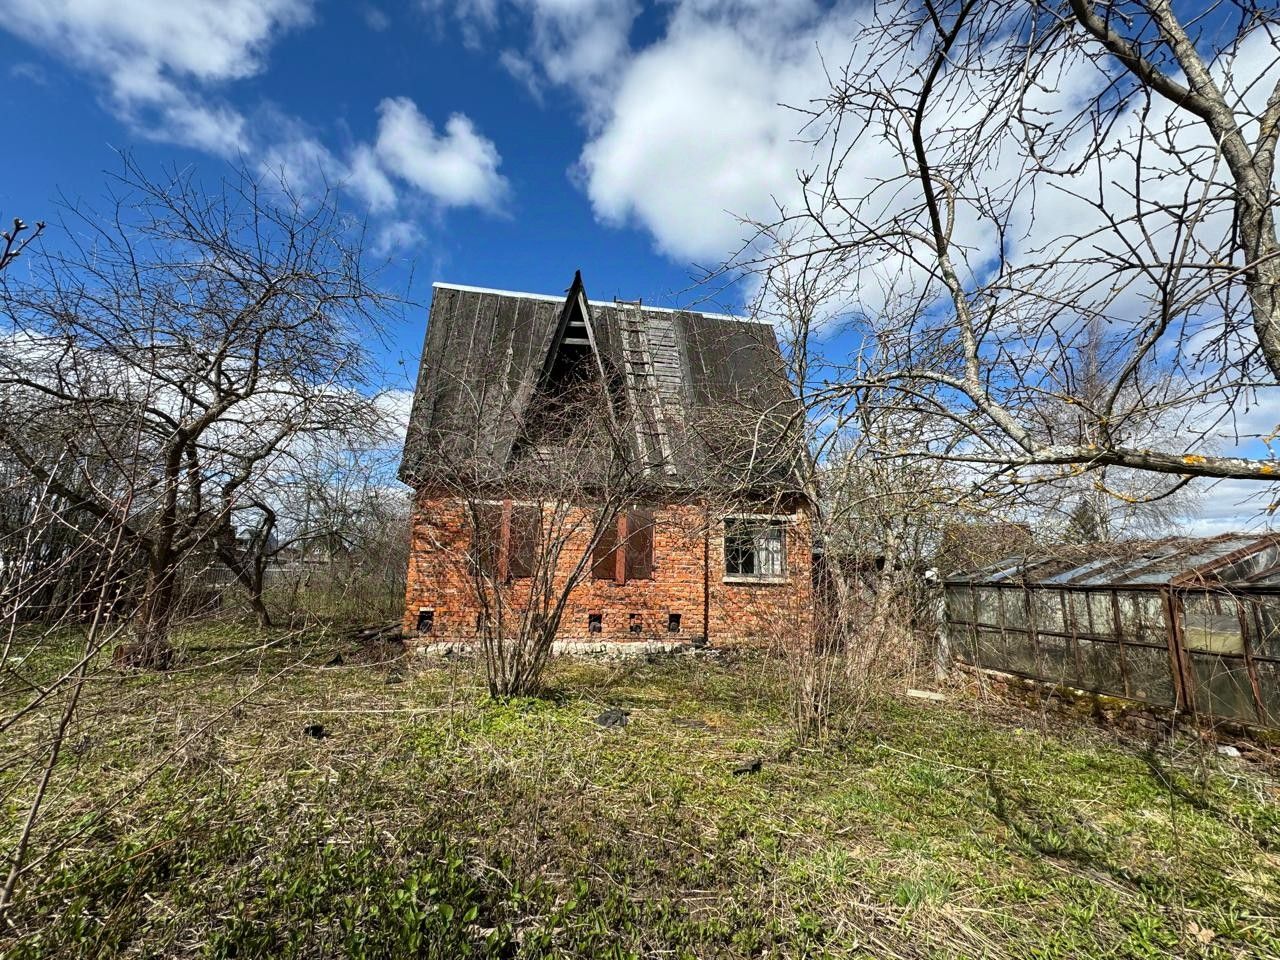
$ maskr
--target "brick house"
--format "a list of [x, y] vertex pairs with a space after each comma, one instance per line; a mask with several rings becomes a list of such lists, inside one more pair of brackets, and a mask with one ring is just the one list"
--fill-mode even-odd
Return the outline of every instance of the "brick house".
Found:
[[623, 455], [639, 481], [588, 542], [590, 526], [553, 561], [553, 577], [581, 577], [568, 595], [556, 638], [561, 642], [648, 642], [732, 645], [783, 642], [806, 635], [811, 625], [811, 501], [804, 491], [799, 407], [783, 375], [782, 358], [771, 325], [716, 314], [659, 309], [628, 301], [590, 301], [577, 274], [564, 297], [435, 284], [400, 476], [415, 492], [404, 626], [406, 635], [427, 642], [474, 642], [486, 614], [474, 586], [478, 569], [497, 579], [517, 601], [535, 568], [539, 526], [549, 508], [502, 481], [521, 468], [534, 478], [549, 441], [530, 430], [536, 413], [581, 383], [604, 383], [598, 404], [624, 437]]

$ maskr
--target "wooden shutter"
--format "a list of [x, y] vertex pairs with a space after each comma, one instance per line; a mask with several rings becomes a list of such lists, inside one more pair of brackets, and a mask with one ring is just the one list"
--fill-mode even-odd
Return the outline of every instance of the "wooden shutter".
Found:
[[474, 505], [472, 515], [474, 525], [471, 549], [471, 560], [488, 576], [495, 577], [499, 575], [499, 571], [502, 539], [502, 505], [483, 503]]
[[636, 509], [627, 512], [627, 537], [625, 547], [627, 580], [653, 580], [654, 516], [652, 510]]
[[541, 511], [539, 505], [513, 505], [510, 516], [508, 576], [512, 578], [525, 578], [533, 576], [536, 569], [541, 536]]
[[615, 552], [618, 545], [618, 537], [617, 533], [619, 518], [615, 517], [602, 531], [593, 551], [592, 564], [592, 578], [597, 579], [615, 579], [616, 563]]

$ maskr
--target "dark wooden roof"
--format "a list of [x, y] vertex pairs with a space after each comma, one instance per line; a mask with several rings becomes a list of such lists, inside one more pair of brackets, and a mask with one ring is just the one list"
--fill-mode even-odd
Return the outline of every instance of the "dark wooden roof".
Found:
[[[662, 423], [664, 453], [652, 472], [666, 484], [701, 488], [712, 478], [732, 473], [735, 485], [797, 488], [802, 413], [785, 377], [782, 360], [772, 326], [722, 315], [589, 301], [578, 275], [564, 298], [436, 284], [399, 476], [408, 484], [421, 485], [449, 464], [477, 458], [499, 470], [509, 461], [552, 351], [585, 306], [602, 365], [638, 381], [640, 375], [625, 362], [635, 356], [633, 327], [640, 322], [649, 362], [645, 380]], [[635, 451], [639, 457], [658, 457], [654, 451]]]

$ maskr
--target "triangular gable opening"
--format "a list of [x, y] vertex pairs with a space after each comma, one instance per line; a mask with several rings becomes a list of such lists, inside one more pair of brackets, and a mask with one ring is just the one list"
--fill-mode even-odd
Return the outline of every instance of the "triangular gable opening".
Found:
[[572, 392], [583, 384], [600, 382], [604, 370], [591, 323], [590, 312], [580, 272], [576, 272], [568, 292], [556, 331], [549, 346], [539, 382], [538, 394], [546, 398]]
[[520, 439], [512, 456], [518, 456], [521, 449], [535, 448], [544, 454], [596, 416], [612, 418], [611, 381], [599, 350], [581, 275], [577, 272], [569, 289], [555, 332], [550, 341], [534, 393], [527, 408]]

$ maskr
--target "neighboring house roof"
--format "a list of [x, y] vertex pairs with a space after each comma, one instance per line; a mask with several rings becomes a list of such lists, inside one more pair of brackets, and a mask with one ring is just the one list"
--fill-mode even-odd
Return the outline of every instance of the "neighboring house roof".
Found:
[[1079, 545], [1040, 555], [1015, 555], [980, 569], [949, 576], [947, 583], [1006, 584], [1093, 588], [1102, 587], [1131, 588], [1218, 586], [1233, 589], [1280, 589], [1280, 535], [1225, 534], [1208, 538], [1169, 537], [1161, 540]]
[[801, 409], [789, 386], [772, 326], [719, 314], [655, 308], [636, 303], [589, 301], [578, 274], [564, 297], [435, 284], [400, 475], [409, 484], [425, 482], [452, 463], [475, 457], [499, 470], [510, 462], [531, 405], [559, 349], [589, 343], [602, 368], [620, 383], [627, 403], [645, 410], [631, 420], [651, 424], [632, 438], [633, 451], [656, 481], [669, 485], [699, 486], [709, 471], [736, 471], [753, 484], [794, 485], [799, 465]]

